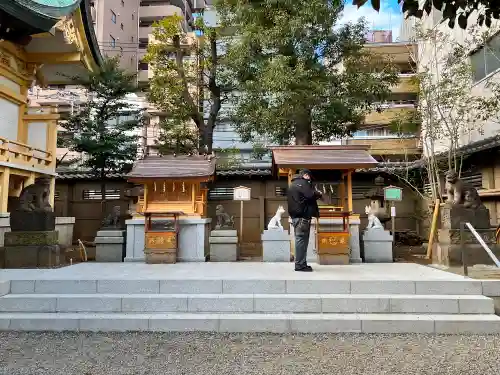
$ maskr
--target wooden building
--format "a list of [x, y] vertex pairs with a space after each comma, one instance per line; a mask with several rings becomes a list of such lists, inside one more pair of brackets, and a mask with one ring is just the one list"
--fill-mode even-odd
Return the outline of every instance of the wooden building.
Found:
[[127, 221], [127, 260], [145, 260], [151, 263], [173, 263], [177, 259], [185, 261], [204, 261], [208, 253], [208, 241], [211, 219], [207, 217], [207, 207], [208, 185], [214, 178], [216, 161], [212, 157], [195, 155], [190, 156], [181, 155], [177, 156], [150, 156], [136, 162], [132, 170], [127, 177], [129, 182], [143, 185], [144, 193], [137, 206], [144, 217], [137, 217], [134, 213], [132, 219]]
[[49, 108], [40, 108], [28, 110], [28, 89], [35, 83], [41, 85], [70, 83], [75, 75], [85, 74], [89, 70], [97, 70], [102, 60], [96, 40], [90, 15], [90, 2], [78, 0], [54, 1], [50, 2], [10, 0], [0, 2], [0, 111], [2, 115], [0, 119], [0, 216], [8, 213], [23, 187], [34, 183], [37, 177], [48, 177], [52, 179], [51, 202], [54, 203], [54, 185], [55, 181], [57, 124], [58, 116]]

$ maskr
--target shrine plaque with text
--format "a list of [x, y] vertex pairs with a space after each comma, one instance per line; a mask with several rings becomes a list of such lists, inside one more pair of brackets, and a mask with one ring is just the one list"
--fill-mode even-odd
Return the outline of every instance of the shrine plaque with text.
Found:
[[175, 232], [146, 232], [146, 243], [145, 245], [146, 249], [177, 249], [177, 241]]
[[345, 254], [349, 254], [350, 247], [349, 244], [349, 240], [350, 234], [343, 232], [318, 232], [318, 254], [328, 254], [332, 255]]

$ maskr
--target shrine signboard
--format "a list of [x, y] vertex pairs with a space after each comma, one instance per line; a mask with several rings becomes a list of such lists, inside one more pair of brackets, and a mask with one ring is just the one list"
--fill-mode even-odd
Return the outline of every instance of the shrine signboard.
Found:
[[402, 201], [402, 188], [394, 186], [390, 186], [386, 187], [382, 190], [384, 190], [384, 199], [387, 201]]

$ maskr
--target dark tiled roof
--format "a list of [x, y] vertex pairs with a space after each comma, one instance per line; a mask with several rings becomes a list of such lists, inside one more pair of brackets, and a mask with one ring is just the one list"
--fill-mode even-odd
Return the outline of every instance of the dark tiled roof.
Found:
[[214, 175], [216, 163], [215, 159], [209, 159], [203, 156], [195, 155], [192, 156], [182, 155], [177, 156], [169, 155], [167, 156], [149, 156], [136, 162], [131, 171], [126, 177], [130, 179], [165, 178], [207, 177]]
[[320, 168], [324, 167], [353, 168], [365, 168], [375, 166], [379, 163], [368, 153], [369, 146], [316, 146], [284, 146], [272, 148], [274, 164], [280, 167], [297, 167]]
[[272, 172], [270, 167], [267, 169], [246, 169], [248, 170], [241, 169], [225, 170], [217, 171], [216, 174], [218, 176], [268, 176], [272, 175]]

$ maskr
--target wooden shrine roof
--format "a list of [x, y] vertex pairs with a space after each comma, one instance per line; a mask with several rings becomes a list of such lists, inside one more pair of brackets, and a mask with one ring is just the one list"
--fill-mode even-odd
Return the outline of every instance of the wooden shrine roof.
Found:
[[322, 146], [312, 145], [306, 146], [284, 146], [272, 147], [273, 159], [274, 165], [281, 168], [298, 168], [321, 169], [340, 169], [340, 170], [375, 167], [379, 164], [368, 152], [369, 146], [357, 146], [326, 145]]
[[207, 178], [213, 176], [215, 172], [216, 158], [210, 159], [204, 156], [194, 155], [193, 156], [181, 155], [177, 156], [169, 155], [167, 156], [149, 156], [136, 162], [133, 167], [131, 172], [127, 175], [128, 179], [134, 180], [155, 179], [161, 178], [166, 179], [185, 178]]

